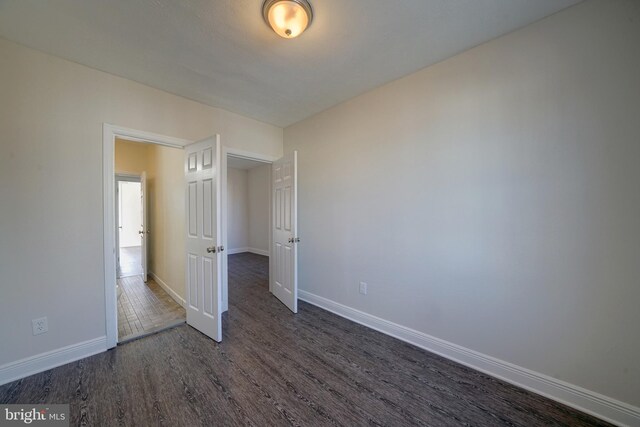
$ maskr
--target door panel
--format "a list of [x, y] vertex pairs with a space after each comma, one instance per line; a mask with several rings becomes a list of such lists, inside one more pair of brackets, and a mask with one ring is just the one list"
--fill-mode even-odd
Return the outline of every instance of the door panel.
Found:
[[186, 281], [188, 287], [187, 298], [187, 323], [218, 342], [222, 340], [221, 315], [221, 293], [220, 252], [222, 248], [220, 241], [220, 213], [219, 190], [220, 150], [219, 135], [185, 147], [186, 217], [187, 224], [186, 257], [187, 266]]
[[297, 313], [297, 245], [298, 239], [297, 230], [297, 151], [273, 163], [272, 182], [273, 221], [272, 226], [273, 231], [272, 256], [271, 267], [274, 271], [273, 282], [270, 287], [275, 296], [283, 302], [292, 312]]

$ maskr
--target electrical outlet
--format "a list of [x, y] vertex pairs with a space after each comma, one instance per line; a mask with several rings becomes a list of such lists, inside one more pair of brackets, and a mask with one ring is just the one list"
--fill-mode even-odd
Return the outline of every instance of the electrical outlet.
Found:
[[37, 335], [42, 334], [48, 332], [48, 322], [47, 317], [41, 317], [43, 318], [33, 319], [32, 322], [33, 335]]
[[360, 282], [359, 286], [359, 290], [360, 294], [366, 295], [367, 293], [368, 284], [364, 282]]

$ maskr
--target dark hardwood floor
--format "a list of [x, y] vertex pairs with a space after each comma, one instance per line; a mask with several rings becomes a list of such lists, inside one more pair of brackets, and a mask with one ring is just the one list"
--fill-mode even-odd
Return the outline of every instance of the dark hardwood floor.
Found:
[[258, 255], [240, 254], [229, 257], [229, 312], [223, 317], [224, 337], [220, 345], [185, 325], [122, 345], [113, 350], [39, 374], [0, 387], [0, 403], [71, 403], [71, 425], [183, 426], [211, 425], [328, 425], [519, 426], [557, 425], [586, 426], [609, 425], [594, 418], [359, 325], [303, 302], [299, 303], [299, 315], [294, 315], [268, 292], [267, 259]]

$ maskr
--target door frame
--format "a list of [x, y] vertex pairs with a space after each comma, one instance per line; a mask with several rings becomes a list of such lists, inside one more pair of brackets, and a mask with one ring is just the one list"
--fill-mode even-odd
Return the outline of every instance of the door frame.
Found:
[[[222, 230], [222, 239], [224, 247], [228, 249], [228, 243], [227, 238], [228, 234], [227, 230], [228, 220], [228, 184], [227, 180], [228, 166], [227, 168], [228, 157], [232, 157], [254, 161], [270, 165], [280, 158], [259, 153], [251, 152], [229, 147], [222, 145], [222, 177], [222, 196], [221, 203], [227, 208], [222, 210], [222, 220], [221, 224]], [[222, 312], [228, 311], [228, 251], [225, 251], [222, 260]], [[271, 265], [272, 259], [272, 212], [271, 180], [270, 182], [269, 205], [269, 234], [268, 238], [269, 248], [269, 290], [271, 293], [272, 277], [272, 273], [273, 269]]]
[[119, 218], [120, 198], [116, 196], [118, 195], [117, 190], [119, 182], [136, 182], [141, 183], [141, 175], [132, 173], [124, 173], [116, 171], [115, 175], [114, 190], [115, 194], [114, 197], [115, 209], [114, 207], [115, 227], [115, 243], [116, 271], [119, 264], [119, 254], [120, 246], [119, 231], [118, 231], [120, 224]]
[[117, 296], [115, 229], [115, 138], [119, 137], [130, 141], [147, 143], [182, 149], [193, 141], [118, 126], [103, 122], [103, 238], [105, 313], [106, 339], [107, 349], [114, 348], [117, 344], [118, 339], [117, 320]]

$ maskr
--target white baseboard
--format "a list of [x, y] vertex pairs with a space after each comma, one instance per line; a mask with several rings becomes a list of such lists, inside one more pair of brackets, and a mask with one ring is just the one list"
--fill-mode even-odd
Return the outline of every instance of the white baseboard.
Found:
[[230, 255], [247, 252], [249, 251], [249, 248], [247, 247], [240, 247], [242, 248], [237, 248], [229, 249], [228, 251], [228, 255]]
[[269, 256], [269, 251], [255, 248], [248, 248], [248, 252], [264, 256]]
[[38, 373], [100, 353], [107, 350], [107, 343], [106, 336], [102, 336], [94, 339], [71, 345], [47, 352], [26, 358], [0, 366], [0, 385], [4, 384]]
[[243, 248], [238, 248], [230, 249], [228, 252], [229, 255], [237, 254], [241, 253], [245, 253], [247, 252], [265, 256], [269, 257], [269, 251], [267, 250], [263, 250], [254, 248], [246, 247], [241, 247]]
[[406, 327], [377, 317], [300, 289], [298, 295], [300, 299], [343, 317], [426, 350], [513, 384], [618, 425], [627, 426], [640, 426], [640, 408], [580, 387], [475, 351]]
[[159, 277], [153, 272], [149, 271], [148, 273], [160, 286], [166, 292], [179, 304], [183, 307], [186, 307], [186, 300], [181, 297], [168, 285]]

